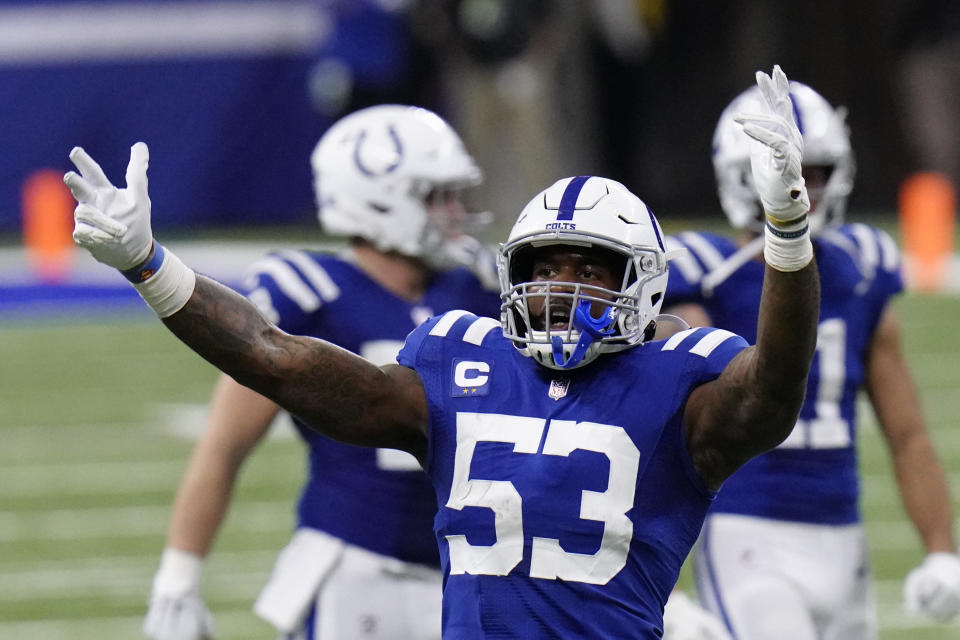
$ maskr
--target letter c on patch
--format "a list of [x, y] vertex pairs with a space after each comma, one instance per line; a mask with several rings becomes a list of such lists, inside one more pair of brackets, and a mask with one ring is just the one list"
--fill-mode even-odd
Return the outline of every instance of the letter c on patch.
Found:
[[489, 378], [490, 366], [488, 363], [481, 361], [461, 361], [456, 364], [454, 371], [454, 384], [459, 387], [480, 387], [487, 383]]

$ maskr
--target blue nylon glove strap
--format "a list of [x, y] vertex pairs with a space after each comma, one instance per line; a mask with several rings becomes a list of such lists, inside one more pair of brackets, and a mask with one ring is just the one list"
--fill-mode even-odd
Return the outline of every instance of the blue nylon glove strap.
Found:
[[154, 241], [153, 246], [153, 255], [147, 261], [140, 265], [120, 272], [132, 283], [137, 284], [144, 282], [154, 275], [161, 266], [165, 255], [165, 251], [162, 246]]

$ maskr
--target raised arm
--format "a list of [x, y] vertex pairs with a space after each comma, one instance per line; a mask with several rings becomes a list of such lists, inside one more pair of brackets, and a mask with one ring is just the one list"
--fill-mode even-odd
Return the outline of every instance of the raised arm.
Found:
[[757, 343], [734, 358], [716, 380], [700, 386], [692, 393], [685, 411], [687, 445], [697, 470], [708, 485], [715, 488], [746, 461], [782, 442], [791, 432], [803, 402], [810, 363], [815, 347], [820, 294], [819, 280], [806, 218], [809, 202], [801, 174], [802, 140], [794, 120], [786, 75], [776, 66], [772, 77], [758, 71], [757, 80], [768, 111], [762, 114], [747, 114], [737, 119], [754, 141], [751, 159], [753, 177], [767, 216], [764, 253], [766, 265], [757, 330]]
[[419, 377], [411, 370], [394, 365], [380, 368], [351, 353], [321, 340], [289, 335], [267, 322], [250, 302], [230, 289], [189, 269], [175, 256], [153, 240], [150, 222], [150, 202], [147, 190], [148, 149], [143, 142], [133, 145], [124, 190], [113, 186], [97, 163], [78, 147], [69, 154], [80, 173], [68, 172], [64, 179], [76, 199], [74, 240], [100, 261], [121, 271], [174, 334], [193, 350], [240, 383], [264, 395], [330, 437], [353, 444], [396, 448], [408, 451], [422, 460], [425, 453], [426, 400]]

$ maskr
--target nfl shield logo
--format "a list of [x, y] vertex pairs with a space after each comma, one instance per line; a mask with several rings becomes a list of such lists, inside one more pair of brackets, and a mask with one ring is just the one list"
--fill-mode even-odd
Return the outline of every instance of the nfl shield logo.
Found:
[[566, 396], [570, 385], [570, 380], [565, 378], [551, 379], [548, 396], [556, 401]]

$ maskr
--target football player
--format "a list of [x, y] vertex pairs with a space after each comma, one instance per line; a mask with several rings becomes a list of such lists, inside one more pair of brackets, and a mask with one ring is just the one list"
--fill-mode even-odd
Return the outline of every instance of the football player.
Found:
[[[266, 318], [287, 332], [324, 338], [378, 365], [393, 363], [406, 335], [427, 318], [456, 307], [486, 316], [500, 313], [494, 254], [462, 232], [467, 214], [458, 194], [481, 180], [481, 173], [454, 130], [436, 114], [421, 108], [386, 104], [361, 110], [336, 122], [319, 141], [311, 158], [320, 223], [327, 232], [349, 238], [349, 244], [338, 256], [299, 250], [279, 251], [252, 265], [246, 276], [247, 296]], [[397, 450], [361, 448], [329, 439], [294, 418], [296, 429], [309, 449], [308, 474], [297, 506], [297, 530], [276, 563], [272, 577], [255, 604], [255, 611], [286, 635], [308, 638], [439, 638], [441, 575], [431, 526], [437, 500], [415, 458]], [[212, 619], [200, 597], [201, 569], [227, 511], [239, 468], [263, 437], [280, 410], [276, 403], [223, 375], [215, 388], [207, 428], [196, 446], [175, 500], [166, 548], [154, 583], [144, 630], [154, 640], [191, 640], [212, 635]], [[454, 266], [465, 258], [489, 281], [486, 289], [470, 269]]]
[[[816, 349], [801, 416], [788, 438], [774, 450], [750, 461], [726, 482], [708, 516], [693, 558], [699, 601], [723, 619], [738, 640], [763, 640], [785, 636], [798, 640], [865, 640], [877, 638], [877, 622], [859, 501], [855, 431], [858, 390], [865, 388], [890, 451], [903, 502], [928, 554], [904, 582], [905, 607], [945, 621], [960, 612], [960, 567], [952, 528], [953, 516], [946, 478], [926, 430], [914, 382], [902, 351], [899, 323], [889, 300], [903, 289], [897, 245], [884, 231], [864, 224], [842, 224], [847, 200], [853, 186], [854, 160], [844, 116], [809, 86], [793, 81], [788, 92], [803, 140], [803, 172], [811, 203], [809, 220], [822, 286]], [[731, 225], [742, 233], [737, 240], [705, 232], [685, 232], [666, 242], [688, 249], [670, 273], [666, 297], [692, 325], [711, 325], [736, 332], [753, 343], [764, 278], [762, 188], [751, 173], [751, 141], [734, 118], [739, 113], [756, 109], [763, 97], [752, 87], [735, 98], [720, 115], [713, 141], [713, 160], [721, 205]]]
[[450, 638], [660, 638], [664, 604], [720, 484], [747, 460], [779, 443], [793, 427], [805, 391], [807, 370], [815, 345], [820, 286], [806, 217], [809, 202], [801, 175], [801, 142], [787, 94], [787, 78], [777, 66], [772, 76], [756, 74], [764, 99], [756, 113], [742, 115], [743, 127], [756, 140], [752, 165], [767, 217], [766, 273], [755, 347], [729, 331], [706, 328], [684, 330], [665, 340], [652, 340], [666, 285], [668, 254], [658, 222], [643, 202], [617, 182], [589, 175], [563, 179], [536, 195], [522, 211], [498, 257], [503, 308], [500, 321], [456, 309], [431, 319], [409, 334], [396, 364], [380, 367], [319, 339], [290, 335], [269, 324], [245, 298], [194, 272], [152, 238], [146, 178], [147, 148], [140, 142], [132, 147], [125, 190], [113, 186], [96, 163], [79, 147], [70, 152], [78, 171], [64, 177], [78, 201], [74, 239], [100, 261], [124, 272], [173, 334], [233, 378], [268, 397], [326, 435], [354, 444], [395, 448], [412, 453], [425, 468], [439, 502], [434, 525], [443, 571], [443, 634]]

